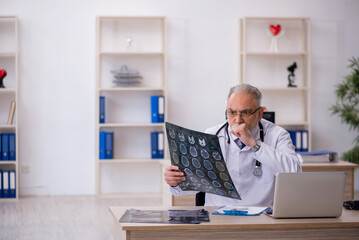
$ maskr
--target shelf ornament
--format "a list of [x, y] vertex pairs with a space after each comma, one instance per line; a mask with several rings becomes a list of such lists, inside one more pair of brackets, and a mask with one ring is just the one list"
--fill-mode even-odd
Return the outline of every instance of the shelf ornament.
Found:
[[126, 65], [122, 65], [120, 69], [121, 70], [112, 70], [111, 72], [114, 76], [114, 81], [113, 79], [114, 86], [118, 87], [119, 86], [132, 86], [140, 83], [140, 79], [142, 79], [142, 77], [138, 71], [131, 70], [130, 71]]
[[267, 33], [271, 40], [270, 52], [278, 52], [278, 38], [284, 35], [285, 30], [281, 28], [281, 25], [277, 24], [279, 25], [273, 26], [275, 25], [270, 25], [269, 27], [270, 33], [267, 29]]
[[0, 69], [0, 88], [5, 88], [5, 85], [3, 83], [4, 78], [7, 76], [7, 73], [5, 69]]
[[131, 36], [127, 36], [126, 39], [127, 45], [126, 49], [128, 52], [132, 52], [134, 50], [133, 46], [134, 48], [134, 38]]
[[295, 61], [293, 64], [287, 67], [288, 72], [289, 70], [288, 81], [288, 87], [296, 87], [298, 86], [294, 84], [295, 80], [295, 73], [294, 75], [295, 70], [297, 67], [297, 65]]

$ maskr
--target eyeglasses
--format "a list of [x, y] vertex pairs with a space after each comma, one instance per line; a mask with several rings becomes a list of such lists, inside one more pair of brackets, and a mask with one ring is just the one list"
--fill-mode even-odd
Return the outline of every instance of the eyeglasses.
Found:
[[256, 110], [252, 111], [251, 109], [247, 109], [237, 112], [230, 109], [227, 109], [227, 115], [230, 117], [236, 117], [234, 116], [240, 115], [240, 117], [244, 118], [248, 118], [260, 109], [262, 107], [258, 107]]

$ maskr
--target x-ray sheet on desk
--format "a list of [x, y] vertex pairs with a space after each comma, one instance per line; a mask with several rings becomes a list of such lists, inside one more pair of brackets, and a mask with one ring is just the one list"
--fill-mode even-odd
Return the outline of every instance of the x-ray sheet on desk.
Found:
[[186, 177], [185, 181], [179, 183], [180, 188], [185, 191], [200, 191], [237, 199], [241, 199], [241, 198], [235, 187], [227, 169], [221, 150], [218, 138], [217, 136], [191, 130], [166, 122], [167, 139], [170, 152], [171, 164], [178, 166], [181, 171], [185, 173]]

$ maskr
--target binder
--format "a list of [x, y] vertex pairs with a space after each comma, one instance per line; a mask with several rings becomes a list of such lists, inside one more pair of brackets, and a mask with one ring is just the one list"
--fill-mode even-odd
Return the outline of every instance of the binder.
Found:
[[113, 157], [113, 132], [106, 132], [105, 149], [105, 159], [112, 159]]
[[2, 160], [2, 135], [0, 132], [0, 160]]
[[157, 143], [158, 141], [157, 147], [158, 145], [158, 158], [159, 158], [163, 159], [164, 157], [164, 134], [161, 130], [161, 132], [158, 132], [158, 139]]
[[308, 140], [309, 142], [308, 135], [308, 130], [301, 130], [302, 138], [302, 147], [301, 151], [304, 152], [308, 152]]
[[296, 149], [297, 153], [298, 151], [302, 151], [302, 135], [301, 131], [295, 131], [296, 133]]
[[156, 95], [152, 96], [151, 97], [151, 122], [153, 123], [157, 123], [159, 122], [158, 111], [159, 110], [158, 107], [158, 96], [154, 96]]
[[159, 123], [163, 123], [164, 121], [164, 106], [165, 108], [164, 103], [165, 105], [164, 100], [164, 96], [158, 96], [158, 121]]
[[158, 155], [158, 132], [151, 132], [151, 155], [152, 159], [156, 159]]
[[2, 172], [0, 169], [0, 198], [4, 197], [3, 196], [3, 184], [2, 177], [3, 179], [2, 175]]
[[2, 175], [3, 179], [2, 177], [3, 189], [3, 198], [8, 198], [10, 197], [9, 184], [9, 172], [7, 171], [3, 171]]
[[9, 134], [7, 133], [3, 133], [2, 136], [2, 160], [9, 160]]
[[16, 159], [16, 138], [15, 133], [9, 133], [9, 160], [11, 160], [15, 161]]
[[15, 172], [13, 169], [12, 171], [8, 171], [9, 173], [9, 193], [10, 191], [9, 196], [11, 198], [16, 198], [16, 177]]
[[105, 159], [105, 150], [106, 136], [106, 132], [102, 131], [100, 132], [99, 143], [99, 159]]
[[100, 96], [100, 109], [99, 114], [100, 114], [99, 118], [99, 122], [101, 123], [105, 123], [105, 96]]

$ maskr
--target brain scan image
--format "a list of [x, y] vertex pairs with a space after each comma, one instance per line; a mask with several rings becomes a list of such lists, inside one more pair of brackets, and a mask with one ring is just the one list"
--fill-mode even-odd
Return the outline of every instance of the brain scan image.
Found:
[[200, 191], [237, 199], [241, 199], [241, 198], [231, 178], [225, 163], [217, 136], [187, 129], [170, 123], [166, 122], [167, 137], [171, 160], [171, 164], [179, 167], [180, 171], [185, 172], [186, 179], [178, 185], [183, 191]]

